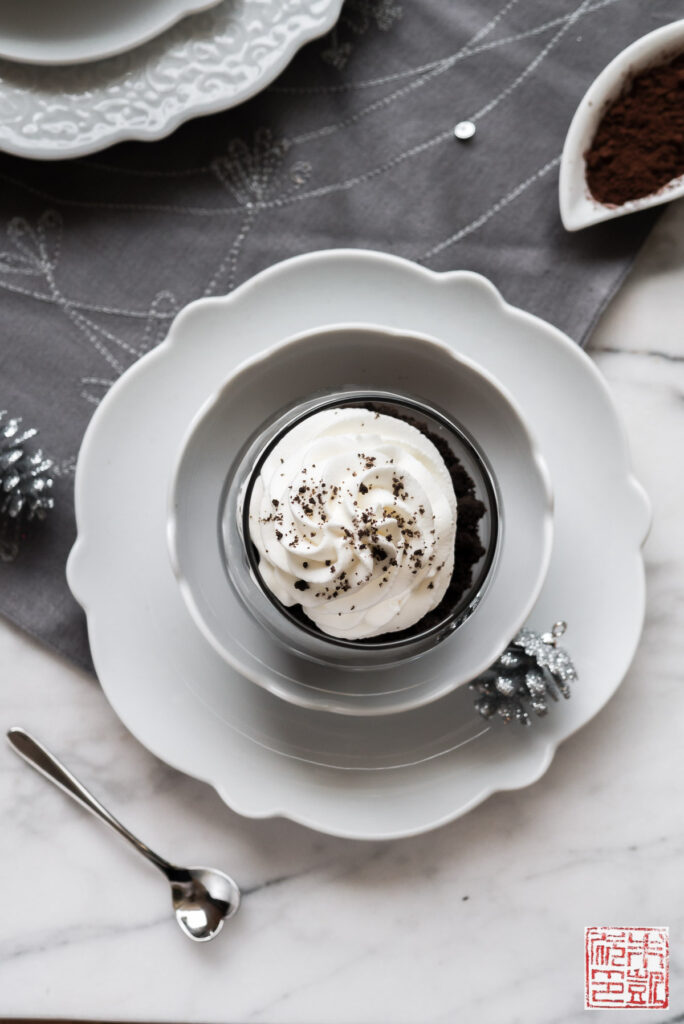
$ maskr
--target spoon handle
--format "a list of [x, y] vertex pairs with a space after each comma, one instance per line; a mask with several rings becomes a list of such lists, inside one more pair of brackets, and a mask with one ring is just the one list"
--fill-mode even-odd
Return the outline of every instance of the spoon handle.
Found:
[[161, 857], [135, 836], [104, 807], [68, 770], [58, 759], [22, 728], [14, 727], [7, 732], [7, 737], [14, 750], [28, 763], [82, 806], [101, 819], [129, 842], [168, 877], [175, 873], [174, 866]]

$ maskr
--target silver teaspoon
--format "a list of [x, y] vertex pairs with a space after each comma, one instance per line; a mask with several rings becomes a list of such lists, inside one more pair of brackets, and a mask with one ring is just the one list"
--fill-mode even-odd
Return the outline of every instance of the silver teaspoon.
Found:
[[184, 933], [194, 941], [208, 941], [218, 934], [226, 920], [237, 911], [240, 901], [240, 888], [229, 876], [215, 869], [202, 867], [183, 868], [172, 864], [157, 854], [125, 828], [67, 769], [60, 761], [24, 730], [14, 726], [7, 733], [8, 739], [15, 751], [33, 767], [87, 809], [102, 820], [127, 840], [166, 876], [171, 886], [172, 900], [177, 922]]

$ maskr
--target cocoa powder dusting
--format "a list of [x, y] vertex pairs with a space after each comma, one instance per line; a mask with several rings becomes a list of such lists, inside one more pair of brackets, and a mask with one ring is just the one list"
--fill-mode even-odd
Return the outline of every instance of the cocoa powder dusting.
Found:
[[590, 148], [585, 154], [587, 184], [594, 198], [606, 205], [621, 205], [630, 200], [650, 195], [684, 173], [684, 53], [670, 62], [650, 69], [634, 77], [626, 92], [610, 107], [602, 119]]
[[438, 624], [451, 607], [456, 605], [467, 589], [472, 584], [474, 567], [485, 553], [479, 534], [479, 524], [486, 511], [485, 506], [476, 496], [474, 482], [459, 459], [452, 451], [447, 441], [429, 430], [421, 421], [410, 415], [400, 413], [393, 407], [386, 408], [380, 403], [369, 403], [364, 407], [375, 413], [385, 413], [403, 421], [416, 428], [432, 442], [440, 454], [451, 477], [458, 505], [457, 527], [454, 551], [454, 569], [448, 588], [440, 603], [414, 626], [392, 634], [395, 641]]

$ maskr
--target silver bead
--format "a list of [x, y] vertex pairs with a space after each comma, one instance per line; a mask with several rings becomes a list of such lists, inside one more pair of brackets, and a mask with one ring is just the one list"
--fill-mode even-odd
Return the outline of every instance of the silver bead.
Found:
[[455, 138], [460, 141], [468, 141], [476, 134], [476, 125], [471, 121], [465, 120], [456, 124], [454, 131]]

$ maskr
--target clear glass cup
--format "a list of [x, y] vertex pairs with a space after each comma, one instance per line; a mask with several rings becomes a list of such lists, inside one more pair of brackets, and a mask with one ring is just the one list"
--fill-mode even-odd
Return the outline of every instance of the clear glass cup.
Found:
[[[286, 649], [310, 660], [352, 668], [378, 667], [412, 659], [454, 634], [475, 610], [494, 574], [501, 535], [500, 505], [495, 480], [485, 457], [467, 431], [444, 413], [420, 400], [398, 393], [349, 389], [317, 395], [279, 412], [250, 439], [238, 455], [224, 486], [219, 517], [223, 561], [230, 582], [244, 604], [263, 627], [280, 640]], [[475, 495], [486, 508], [479, 524], [479, 537], [484, 553], [473, 566], [471, 583], [453, 603], [443, 601], [438, 607], [441, 613], [437, 618], [430, 612], [428, 625], [419, 623], [409, 629], [360, 640], [341, 639], [327, 635], [302, 613], [300, 606], [286, 607], [273, 594], [261, 578], [258, 554], [250, 538], [248, 516], [252, 487], [268, 454], [295, 424], [319, 411], [346, 406], [366, 407], [370, 404], [389, 415], [408, 416], [430, 434], [444, 440], [461, 463], [475, 485]]]

